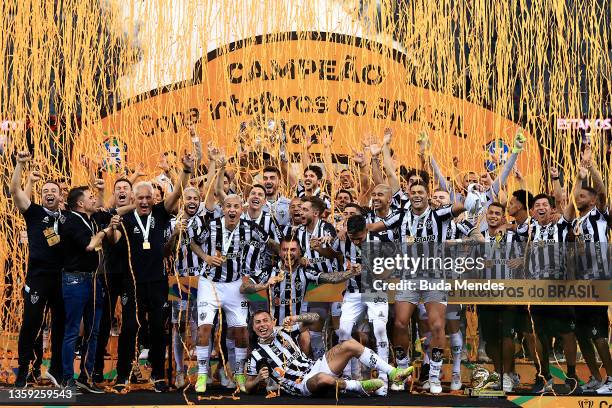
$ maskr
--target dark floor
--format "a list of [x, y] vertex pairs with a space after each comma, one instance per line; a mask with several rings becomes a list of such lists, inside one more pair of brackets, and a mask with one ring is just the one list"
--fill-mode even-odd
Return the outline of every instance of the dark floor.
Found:
[[[121, 406], [154, 405], [185, 405], [187, 400], [196, 404], [211, 405], [249, 405], [253, 406], [274, 405], [340, 405], [383, 406], [469, 407], [516, 407], [516, 405], [504, 398], [471, 398], [458, 394], [444, 394], [435, 396], [424, 393], [393, 392], [387, 397], [371, 397], [363, 398], [341, 395], [337, 402], [333, 393], [325, 398], [283, 396], [274, 398], [266, 398], [263, 394], [257, 395], [248, 395], [240, 394], [238, 399], [226, 398], [231, 396], [231, 391], [214, 387], [208, 390], [206, 396], [211, 397], [225, 396], [223, 398], [199, 399], [193, 390], [186, 391], [185, 396], [180, 392], [174, 391], [166, 393], [156, 393], [150, 390], [137, 390], [121, 395], [110, 392], [103, 394], [83, 394], [76, 396], [75, 400], [65, 401], [33, 401], [29, 402], [17, 400], [6, 401], [7, 392], [8, 388], [2, 387], [0, 393], [3, 397], [1, 406], [7, 403], [11, 405], [73, 405]], [[562, 384], [555, 392], [562, 392]]]

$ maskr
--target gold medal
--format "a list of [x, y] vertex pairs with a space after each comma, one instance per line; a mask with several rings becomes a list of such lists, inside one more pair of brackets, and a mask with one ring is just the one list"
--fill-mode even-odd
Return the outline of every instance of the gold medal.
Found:
[[143, 244], [143, 248], [144, 250], [148, 250], [152, 248], [151, 247], [150, 242], [146, 241], [144, 241]]
[[49, 246], [53, 246], [59, 243], [60, 241], [60, 236], [56, 234], [53, 228], [48, 228], [42, 231], [47, 241]]
[[415, 242], [415, 238], [412, 236], [406, 236], [406, 242], [409, 243], [413, 243]]

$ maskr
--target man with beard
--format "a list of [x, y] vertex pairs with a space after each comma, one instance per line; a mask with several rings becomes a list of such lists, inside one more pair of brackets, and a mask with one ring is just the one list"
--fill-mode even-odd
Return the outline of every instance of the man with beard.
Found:
[[[191, 248], [206, 264], [198, 283], [198, 340], [196, 350], [198, 362], [198, 377], [195, 389], [197, 393], [205, 393], [207, 384], [209, 359], [209, 344], [214, 319], [220, 309], [227, 320], [228, 336], [235, 341], [235, 352], [236, 364], [234, 368], [234, 379], [240, 390], [245, 391], [244, 365], [247, 357], [248, 337], [247, 329], [248, 301], [240, 292], [241, 282], [247, 268], [265, 247], [269, 237], [255, 222], [240, 218], [243, 210], [241, 198], [234, 194], [226, 196], [223, 206], [224, 217], [207, 220], [208, 224], [200, 236], [195, 238]], [[212, 212], [215, 200], [209, 197], [206, 202], [206, 209]]]
[[[128, 278], [129, 270], [127, 261], [128, 257], [128, 252], [125, 240], [121, 240], [120, 242], [114, 245], [105, 240], [103, 245], [104, 253], [104, 274], [101, 278], [105, 296], [102, 317], [100, 324], [94, 369], [94, 373], [92, 379], [94, 383], [100, 383], [104, 381], [104, 360], [117, 301], [123, 292], [124, 285], [124, 281]], [[131, 205], [132, 199], [132, 183], [123, 177], [114, 182], [113, 196], [113, 200], [115, 207], [109, 210], [109, 214], [116, 214], [119, 208], [127, 208]]]
[[[462, 385], [460, 372], [461, 364], [461, 356], [463, 348], [463, 338], [460, 328], [460, 316], [463, 305], [457, 304], [449, 304], [446, 309], [446, 329], [449, 337], [453, 364], [450, 388], [451, 391], [456, 391], [461, 389]], [[468, 221], [462, 218], [463, 215], [452, 220], [446, 232], [446, 241], [460, 241], [464, 240], [481, 241], [484, 239], [478, 230]], [[428, 321], [428, 316], [424, 306], [420, 303], [419, 308], [419, 329], [425, 339], [423, 343], [424, 349], [424, 359], [422, 372], [422, 378], [426, 378], [428, 374], [429, 364], [429, 348], [432, 336]], [[432, 208], [437, 208], [451, 204], [450, 195], [447, 191], [439, 189], [432, 194], [431, 203]], [[449, 249], [452, 253], [452, 257], [465, 256], [462, 254], [458, 254], [459, 247], [444, 248]], [[426, 380], [423, 385], [423, 389], [428, 389], [430, 385]]]
[[166, 332], [165, 324], [168, 304], [168, 284], [164, 264], [165, 233], [170, 223], [171, 213], [175, 211], [181, 192], [187, 184], [193, 169], [193, 159], [189, 153], [182, 158], [183, 168], [179, 181], [171, 193], [167, 195], [164, 201], [158, 204], [153, 205], [153, 186], [147, 182], [137, 183], [133, 189], [136, 209], [123, 217], [122, 225], [115, 237], [115, 241], [126, 239], [129, 251], [129, 267], [131, 280], [121, 296], [126, 297], [122, 314], [122, 327], [118, 349], [116, 391], [123, 391], [128, 385], [128, 377], [131, 370], [138, 333], [140, 327], [136, 315], [137, 310], [147, 313], [151, 347], [148, 356], [152, 369], [150, 380], [156, 392], [166, 392], [168, 387], [164, 379], [164, 360]]
[[337, 192], [335, 196], [333, 222], [339, 222], [342, 218], [342, 214], [346, 205], [353, 202], [353, 196], [351, 192], [344, 189], [342, 189]]
[[281, 195], [278, 190], [281, 177], [281, 173], [278, 168], [271, 166], [265, 166], [262, 173], [263, 179], [263, 184], [265, 191], [266, 200], [263, 206], [263, 211], [271, 214], [278, 227], [282, 228], [290, 224], [290, 213], [289, 209], [291, 201], [286, 197]]
[[320, 318], [314, 313], [308, 313], [286, 317], [283, 322], [283, 328], [275, 328], [275, 321], [268, 311], [257, 311], [253, 317], [253, 328], [258, 339], [248, 363], [246, 388], [249, 393], [255, 392], [260, 384], [271, 378], [280, 385], [282, 390], [288, 394], [300, 396], [322, 395], [337, 388], [342, 392], [353, 392], [367, 397], [385, 384], [379, 379], [365, 380], [361, 381], [340, 379], [344, 368], [352, 358], [356, 358], [371, 369], [377, 369], [379, 373], [387, 375], [394, 381], [403, 381], [412, 373], [412, 366], [408, 369], [400, 369], [392, 367], [371, 350], [352, 339], [346, 341], [332, 348], [322, 357], [314, 361], [308, 358], [300, 349], [293, 339], [292, 330], [296, 324], [313, 322]]
[[[462, 204], [457, 203], [433, 209], [429, 206], [429, 190], [428, 186], [416, 181], [410, 188], [410, 197], [411, 203], [410, 210], [397, 212], [384, 220], [368, 225], [368, 231], [373, 232], [379, 232], [388, 229], [399, 228], [402, 241], [421, 244], [407, 248], [409, 252], [420, 251], [413, 253], [414, 257], [430, 257], [436, 255], [431, 253], [431, 249], [436, 250], [438, 244], [446, 240], [446, 232], [453, 218], [462, 213], [465, 209]], [[430, 393], [435, 394], [441, 393], [442, 389], [439, 376], [442, 364], [443, 348], [445, 344], [445, 315], [447, 299], [447, 294], [443, 291], [424, 289], [420, 290], [399, 292], [396, 296], [395, 310], [396, 316], [395, 331], [407, 331], [410, 318], [421, 300], [425, 304], [432, 336], [432, 355], [429, 374]], [[423, 268], [423, 271], [418, 271], [416, 276], [420, 275], [429, 282], [438, 282], [443, 279], [445, 275], [444, 271]]]
[[525, 236], [532, 222], [529, 213], [533, 205], [533, 196], [530, 192], [521, 189], [513, 192], [508, 203], [507, 211], [510, 216], [515, 219], [509, 223], [520, 238]]
[[278, 253], [278, 248], [281, 234], [271, 214], [263, 211], [263, 207], [265, 199], [265, 188], [259, 184], [255, 184], [249, 192], [247, 200], [248, 206], [246, 210], [242, 213], [241, 218], [255, 223], [263, 230], [268, 238], [268, 242], [264, 250], [259, 252], [258, 257], [250, 256], [250, 263], [246, 264], [245, 274], [257, 273], [261, 269], [269, 268], [272, 264], [274, 255]]
[[[396, 167], [392, 155], [392, 150], [390, 146], [392, 141], [392, 130], [387, 128], [384, 133], [383, 146], [382, 144], [383, 163], [387, 180], [387, 184], [391, 187], [392, 197], [391, 208], [395, 211], [401, 209], [406, 210], [410, 208], [410, 197], [409, 199], [410, 188], [414, 183], [419, 182], [429, 186], [429, 175], [426, 171], [414, 169], [404, 172], [400, 171], [400, 175], [405, 182], [405, 190], [402, 188], [404, 183], [401, 183], [396, 173]], [[403, 166], [400, 170], [406, 170]], [[373, 161], [374, 155], [375, 151], [373, 153]]]
[[[366, 218], [361, 215], [354, 215], [347, 220], [345, 240], [336, 241], [337, 248], [344, 256], [346, 269], [351, 272], [351, 278], [347, 284], [341, 308], [340, 323], [337, 333], [340, 344], [349, 340], [353, 329], [361, 315], [366, 311], [368, 321], [372, 324], [377, 353], [384, 362], [388, 361], [389, 356], [387, 332], [388, 308], [387, 293], [378, 293], [374, 300], [366, 301], [362, 300], [363, 288], [361, 270], [363, 266], [362, 251], [362, 243], [375, 241], [368, 234], [366, 226]], [[382, 374], [379, 377], [385, 384], [376, 391], [377, 395], [386, 395], [388, 390], [388, 379]], [[351, 366], [347, 365], [344, 372], [345, 376], [351, 376]], [[385, 188], [380, 185], [373, 190], [378, 191]], [[384, 240], [378, 239], [379, 242], [394, 242], [394, 240]], [[387, 188], [388, 197], [390, 201], [390, 194]], [[380, 246], [377, 250], [383, 250]]]
[[[64, 309], [61, 280], [62, 254], [60, 245], [59, 226], [60, 219], [66, 216], [58, 209], [60, 202], [60, 186], [52, 181], [46, 181], [41, 190], [41, 205], [33, 203], [21, 187], [21, 180], [24, 165], [31, 160], [30, 152], [20, 151], [17, 155], [17, 162], [12, 177], [9, 189], [13, 202], [25, 219], [27, 232], [29, 253], [26, 277], [23, 291], [24, 301], [22, 324], [19, 334], [18, 345], [18, 360], [19, 366], [15, 386], [20, 388], [25, 387], [31, 363], [34, 359], [34, 346], [38, 336], [42, 336], [42, 325], [46, 309], [51, 309], [51, 334], [52, 348], [51, 365], [43, 377], [49, 380], [57, 387], [62, 380], [62, 345], [64, 330]], [[32, 373], [36, 379], [40, 373]]]
[[316, 284], [337, 283], [345, 281], [354, 275], [354, 271], [325, 273], [317, 272], [309, 267], [302, 266], [300, 262], [302, 254], [298, 240], [292, 237], [284, 237], [280, 244], [280, 263], [262, 271], [256, 275], [251, 275], [248, 280], [244, 281], [241, 287], [241, 293], [250, 294], [270, 288], [270, 309], [275, 320], [282, 321], [289, 316], [295, 316], [306, 312], [304, 300], [307, 288], [310, 283]]
[[[183, 193], [183, 213], [171, 219], [169, 228], [166, 233], [168, 238], [164, 248], [166, 255], [173, 258], [174, 274], [181, 279], [200, 275], [202, 264], [199, 257], [192, 251], [190, 243], [193, 239], [201, 234], [205, 226], [204, 218], [197, 214], [200, 202], [199, 197], [199, 191], [193, 187], [187, 187]], [[193, 288], [189, 287], [189, 292], [181, 294], [181, 300], [172, 301], [173, 347], [176, 368], [175, 385], [178, 390], [185, 386], [185, 375], [183, 355], [184, 349], [183, 344], [187, 342], [190, 336], [193, 345], [197, 338], [197, 293], [194, 293]]]
[[[571, 223], [575, 217], [575, 212], [573, 202], [567, 205], [558, 221], [554, 221], [552, 197], [545, 194], [539, 194], [534, 197], [534, 217], [536, 221], [523, 235], [533, 244], [529, 248], [529, 260], [528, 274], [531, 279], [567, 279], [566, 270], [565, 252], [561, 246], [568, 240], [568, 234], [571, 230]], [[541, 393], [552, 391], [553, 381], [549, 368], [550, 338], [555, 337], [562, 339], [567, 368], [566, 383], [572, 391], [576, 391], [577, 383], [575, 368], [577, 347], [575, 333], [575, 317], [574, 308], [570, 306], [531, 306], [531, 312], [536, 333], [525, 333], [539, 356], [534, 360], [537, 370], [535, 383], [532, 392]], [[576, 196], [580, 184], [586, 177], [588, 173], [586, 169], [580, 168], [574, 187], [574, 192]]]
[[[514, 358], [514, 338], [517, 333], [523, 333], [529, 330], [529, 318], [527, 308], [521, 305], [478, 305], [479, 328], [486, 346], [486, 353], [492, 359], [495, 370], [502, 378], [502, 389], [506, 392], [512, 392], [514, 387], [519, 383], [518, 375], [515, 371]], [[486, 210], [487, 229], [484, 233], [485, 245], [485, 267], [482, 278], [500, 280], [515, 279], [524, 263], [522, 251], [519, 245], [520, 238], [514, 231], [507, 229], [504, 221], [505, 209], [500, 202], [492, 202]]]
[[[481, 212], [485, 210], [489, 203], [495, 200], [505, 186], [519, 155], [523, 151], [526, 138], [522, 133], [518, 132], [515, 136], [513, 149], [500, 174], [489, 186], [483, 187], [482, 196], [482, 208]], [[457, 202], [463, 202], [468, 192], [469, 185], [479, 185], [480, 181], [480, 176], [474, 172], [467, 172], [464, 176], [462, 182], [462, 191], [458, 192], [454, 191], [453, 186], [448, 184], [439, 166], [433, 156], [430, 156], [430, 160], [436, 180], [442, 189], [450, 192], [452, 201]], [[422, 133], [420, 140], [423, 147], [431, 145], [426, 134]]]
[[[108, 226], [102, 231], [100, 227], [106, 220], [108, 214], [97, 210], [99, 202], [87, 186], [72, 188], [68, 193], [67, 204], [70, 210], [65, 219], [60, 221], [59, 234], [62, 240], [63, 263], [62, 274], [62, 292], [65, 308], [65, 329], [62, 347], [63, 377], [63, 387], [77, 387], [90, 392], [103, 393], [91, 380], [94, 369], [98, 333], [103, 307], [103, 295], [102, 282], [97, 273], [99, 262], [99, 250], [103, 239], [111, 237], [120, 221], [119, 216], [113, 216]], [[82, 349], [86, 352], [81, 358], [86, 360], [77, 380], [74, 380], [74, 352], [82, 320], [84, 332]], [[99, 194], [103, 196], [103, 184], [101, 184]]]
[[[339, 254], [333, 250], [332, 245], [336, 237], [336, 232], [334, 226], [321, 218], [321, 217], [326, 208], [322, 200], [317, 197], [304, 197], [302, 200], [302, 226], [297, 230], [296, 235], [303, 253], [304, 257], [310, 266], [318, 273], [327, 273], [339, 268], [334, 268], [334, 264], [336, 259]], [[322, 332], [324, 322], [327, 317], [329, 309], [329, 303], [309, 303], [309, 311], [316, 311], [322, 320], [311, 326], [310, 330], [311, 342], [313, 353], [316, 358], [320, 358], [324, 353], [324, 348]]]
[[299, 181], [296, 191], [296, 195], [301, 198], [305, 198], [316, 197], [324, 203], [326, 211], [331, 209], [331, 200], [329, 196], [322, 191], [322, 187], [321, 185], [323, 177], [323, 173], [320, 167], [316, 165], [310, 165], [305, 168], [303, 175], [303, 181]]
[[[583, 154], [582, 164], [586, 167], [594, 182], [594, 187], [580, 186], [578, 194], [574, 197], [579, 215], [575, 221], [573, 227], [577, 249], [576, 262], [577, 279], [590, 280], [611, 279], [611, 268], [608, 248], [610, 228], [608, 224], [609, 212], [608, 207], [607, 188], [599, 172], [591, 160], [591, 149], [588, 145]], [[612, 394], [612, 360], [608, 343], [608, 334], [609, 320], [606, 305], [599, 306], [575, 306], [576, 318], [576, 335], [580, 349], [589, 368], [591, 375], [588, 382], [582, 386], [582, 391], [606, 395]], [[593, 344], [599, 355], [603, 366], [608, 377], [602, 380], [596, 359]]]

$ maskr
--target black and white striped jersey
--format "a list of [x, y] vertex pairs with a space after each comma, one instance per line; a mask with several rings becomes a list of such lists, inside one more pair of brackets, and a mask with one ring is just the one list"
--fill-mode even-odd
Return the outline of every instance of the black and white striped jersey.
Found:
[[[199, 258], [192, 250], [190, 244], [194, 238], [201, 235], [205, 226], [204, 217], [195, 215], [187, 220], [187, 230], [182, 235], [178, 244], [178, 251], [173, 251], [174, 263], [174, 269], [179, 276], [195, 276], [200, 275], [204, 261]], [[170, 224], [166, 232], [167, 240], [171, 235], [175, 231], [177, 221], [176, 217], [172, 217]]]
[[[362, 252], [361, 248], [353, 243], [347, 236], [345, 240], [335, 240], [333, 249], [343, 254], [345, 262], [343, 266], [344, 270], [348, 270], [349, 266], [358, 264], [363, 266]], [[346, 292], [350, 293], [361, 293], [362, 289], [361, 274], [353, 277], [351, 277], [347, 282]]]
[[315, 361], [308, 358], [292, 338], [295, 333], [290, 333], [280, 328], [275, 328], [272, 341], [268, 344], [258, 342], [252, 351], [247, 363], [247, 375], [252, 376], [256, 376], [262, 367], [267, 367], [271, 377], [281, 388], [286, 393], [299, 396], [303, 395], [300, 386], [301, 381], [314, 365]]
[[225, 262], [218, 268], [207, 264], [201, 274], [215, 282], [232, 282], [238, 280], [248, 271], [256, 271], [259, 253], [265, 249], [268, 237], [264, 230], [252, 221], [241, 219], [232, 231], [228, 230], [225, 226], [225, 217], [204, 220], [208, 223], [199, 236], [193, 239], [200, 246], [206, 255], [213, 256], [217, 255], [225, 257]]
[[[331, 208], [331, 198], [321, 190], [320, 186], [313, 192], [312, 196], [314, 196], [320, 198], [325, 204], [327, 209], [330, 210]], [[300, 180], [296, 188], [296, 196], [300, 198], [306, 197], [306, 192], [303, 184], [301, 180]]]
[[518, 234], [512, 231], [500, 232], [492, 235], [488, 229], [483, 234], [485, 241], [485, 245], [484, 258], [487, 263], [482, 276], [485, 279], [510, 279], [517, 278], [522, 268], [513, 269], [508, 265], [508, 261], [514, 259], [523, 259], [524, 252], [522, 250], [522, 246]]
[[310, 264], [316, 272], [320, 272], [327, 273], [332, 272], [334, 268], [335, 260], [326, 258], [318, 252], [310, 248], [310, 240], [313, 238], [317, 238], [329, 236], [335, 239], [336, 235], [336, 230], [332, 224], [323, 220], [318, 220], [311, 234], [303, 224], [296, 230], [296, 237], [300, 244], [302, 251], [303, 257], [309, 260]]
[[458, 222], [452, 219], [446, 231], [446, 236], [445, 240], [461, 240], [467, 238], [470, 234], [475, 228], [474, 225], [467, 220], [463, 220]]
[[215, 204], [214, 210], [210, 211], [205, 207], [205, 203], [201, 202], [197, 212], [196, 215], [204, 217], [216, 218], [220, 218], [223, 217], [223, 211], [222, 207], [218, 204]]
[[519, 224], [514, 220], [509, 223], [512, 225], [516, 225], [516, 239], [522, 241], [526, 241], [530, 239], [529, 234], [531, 230], [532, 225], [536, 222], [529, 216], [523, 223]]
[[296, 316], [301, 313], [305, 295], [309, 284], [313, 283], [318, 285], [319, 273], [309, 267], [298, 266], [290, 270], [282, 268], [280, 264], [263, 270], [259, 273], [248, 278], [256, 284], [265, 284], [272, 277], [284, 275], [284, 280], [272, 286], [272, 298], [271, 300], [272, 310], [270, 310], [277, 322], [282, 322], [286, 316]]
[[565, 245], [569, 233], [571, 229], [571, 224], [562, 216], [558, 221], [546, 225], [542, 225], [537, 222], [533, 222], [530, 234], [531, 238], [531, 244], [529, 260], [529, 272], [532, 278], [539, 279], [564, 279], [566, 276], [566, 258], [567, 253]]
[[262, 208], [265, 213], [269, 213], [279, 228], [281, 228], [291, 223], [289, 209], [291, 201], [289, 198], [279, 195], [275, 201], [266, 200]]
[[[446, 205], [434, 209], [429, 207], [420, 215], [416, 215], [412, 210], [396, 212], [392, 217], [383, 221], [387, 228], [399, 228], [402, 242], [408, 243], [402, 248], [407, 251], [407, 255], [413, 258], [443, 258], [445, 255], [444, 247], [440, 244], [446, 240], [447, 232], [453, 219], [452, 210], [452, 205]], [[448, 273], [436, 266], [434, 262], [428, 262], [426, 267], [420, 268], [415, 274], [420, 277], [434, 278], [438, 279], [443, 277]], [[453, 271], [448, 271], [449, 274]]]
[[282, 237], [292, 236], [297, 237], [297, 233], [298, 229], [302, 226], [300, 225], [302, 224], [296, 225], [289, 224], [282, 227], [280, 232]]
[[573, 222], [573, 229], [576, 243], [574, 244], [575, 250], [576, 279], [596, 280], [599, 279], [612, 279], [611, 255], [609, 244], [609, 240], [610, 228], [608, 222], [610, 216], [607, 209], [602, 212], [596, 206], [590, 211]]
[[391, 209], [394, 211], [400, 209], [409, 210], [411, 205], [410, 199], [409, 199], [407, 194], [400, 189], [394, 193], [392, 197], [391, 205]]
[[[372, 231], [368, 232], [368, 241], [394, 242], [398, 242], [402, 240], [401, 231], [399, 227], [393, 228], [389, 228], [384, 231], [378, 232], [374, 232]], [[392, 217], [396, 214], [390, 209], [389, 210], [386, 217], [382, 217], [378, 216], [375, 210], [370, 210], [366, 216], [366, 223], [370, 224], [378, 222], [383, 221]]]
[[404, 242], [410, 236], [410, 241], [418, 243], [421, 242], [443, 242], [446, 238], [446, 232], [449, 227], [453, 217], [452, 212], [452, 205], [447, 205], [434, 209], [429, 207], [420, 215], [414, 214], [412, 210], [394, 212], [392, 216], [382, 221], [388, 229], [400, 228], [400, 233]]
[[[253, 219], [249, 216], [247, 211], [244, 211], [241, 216], [241, 219], [253, 222], [259, 226], [265, 233], [268, 237], [268, 239], [280, 244], [281, 234], [278, 227], [269, 213], [265, 213], [262, 211], [257, 219]], [[244, 273], [248, 274], [253, 273], [257, 270], [271, 267], [274, 254], [269, 245], [266, 245], [263, 251], [256, 247], [248, 249], [253, 252], [256, 251], [258, 254], [258, 259], [254, 260], [258, 263], [251, 265], [250, 263], [246, 263], [247, 269]]]

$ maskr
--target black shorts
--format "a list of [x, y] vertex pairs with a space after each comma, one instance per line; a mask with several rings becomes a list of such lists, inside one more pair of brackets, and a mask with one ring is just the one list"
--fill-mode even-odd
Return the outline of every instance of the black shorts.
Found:
[[576, 334], [580, 336], [595, 340], [602, 338], [608, 339], [609, 322], [608, 311], [608, 306], [575, 306], [576, 322]]
[[531, 314], [536, 333], [540, 335], [555, 336], [570, 333], [575, 331], [575, 312], [573, 306], [553, 306], [543, 305], [541, 306], [531, 306]]
[[485, 342], [498, 342], [503, 338], [513, 338], [515, 334], [530, 331], [530, 326], [526, 307], [521, 305], [478, 305], [477, 310], [480, 329]]

